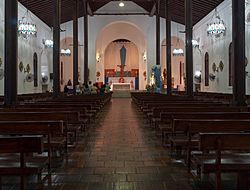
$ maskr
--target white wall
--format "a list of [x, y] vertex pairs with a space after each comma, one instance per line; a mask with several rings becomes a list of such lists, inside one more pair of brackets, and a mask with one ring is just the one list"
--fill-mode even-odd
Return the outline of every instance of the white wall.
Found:
[[[211, 19], [215, 11], [213, 11], [194, 26], [193, 39], [200, 39], [200, 51], [194, 48], [194, 72], [197, 70], [202, 70], [202, 91], [217, 92], [224, 92], [231, 93], [232, 87], [228, 87], [228, 50], [231, 39], [232, 17], [231, 0], [226, 0], [216, 8], [221, 18], [226, 23], [227, 31], [225, 36], [215, 40], [208, 36], [206, 32], [207, 24], [211, 22]], [[113, 23], [129, 23], [137, 27], [142, 33], [145, 43], [147, 54], [147, 61], [141, 70], [147, 70], [147, 79], [149, 79], [150, 71], [156, 60], [156, 48], [155, 17], [151, 17], [144, 15], [133, 16], [125, 15], [118, 15], [114, 16], [110, 15], [103, 16], [97, 16], [89, 17], [89, 60], [90, 80], [96, 81], [96, 56], [97, 50], [96, 41], [104, 28]], [[45, 49], [42, 44], [42, 39], [52, 39], [52, 32], [50, 28], [35, 16], [31, 13], [32, 20], [34, 21], [38, 28], [38, 34], [37, 38], [31, 38], [28, 40], [23, 39], [19, 36], [18, 41], [19, 42], [18, 49], [18, 65], [21, 60], [25, 66], [29, 63], [33, 73], [33, 53], [37, 51], [38, 57], [38, 69], [40, 74], [42, 67], [48, 70], [46, 74], [53, 73], [52, 58], [52, 49]], [[209, 69], [210, 69], [209, 73], [212, 73], [212, 64], [216, 63], [217, 67], [221, 60], [224, 64], [224, 71], [215, 73], [216, 77], [215, 81], [209, 81], [210, 86], [204, 87], [204, 58], [205, 52], [208, 52], [210, 61]], [[32, 83], [24, 82], [25, 74], [18, 71], [18, 93], [20, 94], [24, 93], [41, 92], [41, 76], [38, 74], [38, 87], [34, 87]], [[0, 56], [4, 63], [4, 1], [0, 1], [0, 20], [2, 24], [0, 26]], [[66, 37], [73, 37], [73, 22], [71, 21], [61, 25], [61, 28], [68, 30], [64, 33], [61, 33], [61, 41]], [[176, 23], [172, 22], [172, 36], [178, 36], [185, 42], [185, 38], [184, 34], [178, 34], [178, 30], [184, 30], [184, 26]], [[246, 25], [246, 55], [249, 61], [250, 57], [250, 25]], [[80, 56], [79, 62], [80, 68], [80, 75], [81, 81], [84, 77], [83, 65], [84, 61], [83, 46], [79, 46]], [[83, 45], [84, 41], [83, 22], [83, 18], [79, 18], [79, 44]], [[160, 37], [161, 43], [165, 38], [165, 19], [161, 18], [161, 27]], [[26, 10], [20, 3], [19, 6], [19, 19], [23, 16]], [[3, 90], [4, 80], [0, 80], [0, 95], [3, 95], [4, 89]], [[250, 94], [250, 79], [246, 77], [247, 89], [247, 93]], [[250, 73], [250, 63], [245, 69]], [[250, 10], [249, 4], [247, 4], [246, 10]], [[138, 47], [139, 51], [143, 52], [143, 50]], [[144, 88], [144, 83], [139, 85]], [[165, 51], [165, 48], [161, 48], [161, 51]], [[179, 68], [179, 65], [173, 67]], [[53, 83], [49, 83], [51, 87]], [[163, 55], [165, 52], [161, 52]]]
[[[226, 28], [226, 35], [216, 39], [213, 39], [209, 36], [207, 36], [207, 25], [212, 21], [212, 17], [214, 13], [214, 10], [204, 18], [198, 23], [194, 27], [194, 38], [200, 38], [200, 45], [201, 53], [198, 51], [194, 51], [194, 70], [202, 70], [202, 83], [201, 90], [209, 92], [217, 92], [232, 93], [232, 87], [229, 87], [228, 83], [229, 71], [229, 58], [228, 54], [229, 50], [229, 45], [232, 40], [232, 13], [231, 0], [226, 0], [216, 8], [222, 20], [225, 22]], [[204, 56], [207, 51], [209, 54], [209, 73], [213, 73], [212, 68], [212, 64], [214, 63], [218, 66], [220, 61], [224, 62], [224, 67], [223, 71], [215, 72], [216, 77], [215, 81], [209, 81], [209, 86], [205, 88]], [[250, 26], [246, 25], [246, 57], [250, 60]], [[246, 82], [247, 94], [250, 94], [250, 79], [246, 77]], [[250, 5], [246, 5], [246, 10], [250, 10]], [[249, 63], [246, 69], [249, 73]]]
[[[31, 73], [33, 73], [33, 54], [36, 52], [38, 56], [38, 87], [34, 87], [34, 83], [23, 82], [27, 74], [28, 73], [20, 72], [18, 68], [18, 94], [42, 92], [41, 77], [41, 67], [43, 66], [44, 72], [52, 63], [52, 50], [47, 49], [46, 50], [42, 44], [42, 39], [52, 39], [52, 33], [50, 28], [33, 14], [29, 11], [29, 15], [34, 23], [37, 27], [38, 32], [36, 38], [23, 39], [22, 37], [18, 37], [18, 65], [22, 61], [25, 67], [28, 63], [31, 67]], [[0, 23], [1, 21], [0, 28], [0, 56], [4, 63], [4, 1], [0, 1]], [[19, 2], [18, 4], [18, 21], [25, 15], [26, 9]], [[0, 80], [0, 95], [3, 95], [4, 91], [4, 80]], [[48, 68], [46, 73], [48, 75], [51, 71]]]
[[[183, 71], [182, 73], [181, 82], [180, 79], [180, 62], [184, 63], [184, 67], [185, 65], [185, 35], [184, 33], [180, 33], [179, 31], [183, 31], [185, 30], [185, 26], [174, 22], [171, 22], [171, 56], [172, 76], [172, 83], [175, 89], [178, 85], [180, 90], [185, 90], [184, 80], [184, 75], [186, 72], [182, 66]], [[166, 38], [164, 38], [164, 40], [160, 43], [162, 44], [161, 49], [161, 60], [162, 72], [166, 67]], [[173, 56], [172, 51], [173, 53], [174, 48], [182, 48], [184, 51], [184, 56]], [[179, 39], [179, 42], [176, 40]]]
[[[97, 16], [89, 17], [89, 59], [90, 81], [96, 81], [96, 53], [103, 50], [97, 50], [96, 42], [99, 36], [106, 27], [114, 23], [127, 23], [134, 26], [140, 30], [145, 40], [145, 44], [136, 44], [139, 50], [139, 54], [143, 52], [146, 47], [147, 55], [147, 60], [146, 65], [141, 67], [140, 75], [144, 72], [142, 71], [146, 69], [147, 73], [147, 79], [149, 80], [151, 70], [152, 66], [156, 64], [156, 40], [155, 21], [156, 21], [155, 17], [151, 17], [144, 15], [133, 16], [129, 15], [124, 16], [122, 15], [118, 15], [114, 16], [110, 15]], [[67, 37], [72, 37], [73, 33], [73, 25], [72, 21], [70, 21], [61, 25], [61, 29], [62, 28], [67, 30]], [[83, 19], [82, 16], [79, 20], [79, 43], [83, 44], [84, 37], [83, 26]], [[177, 36], [177, 30], [184, 30], [184, 26], [176, 23], [172, 22], [172, 36]], [[160, 41], [163, 41], [165, 38], [165, 19], [161, 18]], [[81, 79], [83, 79], [83, 66], [84, 60], [83, 47], [81, 47], [81, 59], [78, 61], [81, 66]], [[140, 89], [144, 89], [146, 84], [146, 80], [145, 82], [140, 81]], [[119, 36], [119, 30], [122, 35], [123, 31], [124, 33], [123, 28], [119, 28], [115, 35]], [[184, 35], [179, 33], [179, 37], [184, 41]], [[65, 34], [62, 34], [60, 39], [65, 38]], [[142, 80], [145, 77], [140, 76]], [[141, 61], [143, 65], [143, 60], [141, 60]], [[101, 52], [102, 54], [105, 52]]]

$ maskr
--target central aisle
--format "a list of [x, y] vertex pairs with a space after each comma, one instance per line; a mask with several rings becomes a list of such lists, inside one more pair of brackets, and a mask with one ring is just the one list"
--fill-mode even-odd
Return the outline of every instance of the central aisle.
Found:
[[187, 172], [182, 164], [172, 163], [167, 151], [161, 145], [154, 132], [143, 119], [141, 114], [137, 112], [136, 108], [129, 98], [117, 99], [113, 98], [112, 102], [104, 108], [97, 123], [90, 130], [88, 136], [83, 139], [80, 143], [70, 154], [68, 162], [64, 166], [55, 176], [54, 183], [60, 183], [64, 186], [60, 189], [72, 189], [76, 190], [80, 189], [111, 190], [163, 190], [187, 190], [192, 189], [188, 182], [188, 177]]

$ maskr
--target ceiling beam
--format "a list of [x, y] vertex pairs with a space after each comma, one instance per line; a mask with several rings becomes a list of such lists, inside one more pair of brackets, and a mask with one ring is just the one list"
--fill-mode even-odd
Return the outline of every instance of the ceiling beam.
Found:
[[153, 17], [156, 11], [156, 5], [155, 2], [150, 12], [149, 16], [152, 17]]
[[91, 16], [93, 16], [94, 15], [89, 3], [88, 1], [87, 4], [87, 13]]

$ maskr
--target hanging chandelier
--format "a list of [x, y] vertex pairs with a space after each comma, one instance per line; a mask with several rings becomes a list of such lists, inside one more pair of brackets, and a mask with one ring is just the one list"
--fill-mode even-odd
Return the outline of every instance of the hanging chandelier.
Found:
[[208, 25], [207, 31], [207, 35], [213, 37], [217, 37], [217, 38], [221, 36], [221, 35], [225, 35], [226, 29], [226, 27], [223, 20], [222, 20], [217, 12], [217, 9], [215, 9], [215, 12], [212, 18], [215, 17], [213, 21], [209, 24]]
[[179, 48], [174, 48], [173, 52], [173, 56], [184, 56], [184, 52], [183, 49]]
[[37, 28], [35, 24], [26, 22], [22, 20], [20, 20], [18, 26], [18, 31], [19, 35], [24, 36], [22, 37], [26, 38], [30, 36], [36, 37], [37, 35]]
[[181, 48], [179, 40], [180, 40], [179, 37], [179, 31], [178, 33], [179, 29], [179, 27], [177, 24], [177, 39], [176, 46], [173, 51], [173, 56], [184, 56], [184, 50]]
[[67, 25], [65, 25], [65, 31], [64, 29], [65, 33], [64, 39], [64, 43], [63, 47], [65, 48], [61, 48], [60, 53], [61, 56], [71, 56], [71, 51], [67, 46], [67, 37], [66, 39], [67, 35]]
[[32, 16], [29, 11], [28, 8], [28, 4], [27, 7], [26, 11], [23, 16], [21, 20], [19, 20], [18, 24], [18, 28], [17, 28], [19, 36], [24, 37], [22, 38], [28, 39], [30, 37], [37, 37], [37, 28], [36, 23], [35, 25], [32, 19]]
[[71, 50], [69, 49], [64, 49], [62, 48], [60, 52], [61, 56], [71, 56]]

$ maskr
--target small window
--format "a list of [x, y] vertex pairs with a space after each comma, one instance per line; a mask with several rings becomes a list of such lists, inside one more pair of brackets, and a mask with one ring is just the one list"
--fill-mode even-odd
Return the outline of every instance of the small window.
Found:
[[232, 48], [232, 41], [229, 46], [229, 81], [228, 82], [229, 86], [232, 86], [233, 80], [233, 50], [232, 52], [233, 48], [232, 50], [233, 46]]
[[60, 80], [62, 86], [64, 83], [63, 77], [64, 71], [63, 65], [64, 66], [63, 62], [61, 62], [61, 66], [60, 69], [61, 67], [60, 73], [61, 71], [60, 76]]
[[207, 51], [205, 54], [205, 86], [209, 86], [209, 55]]
[[36, 51], [33, 56], [33, 62], [34, 76], [34, 87], [37, 87], [38, 85], [38, 59]]

